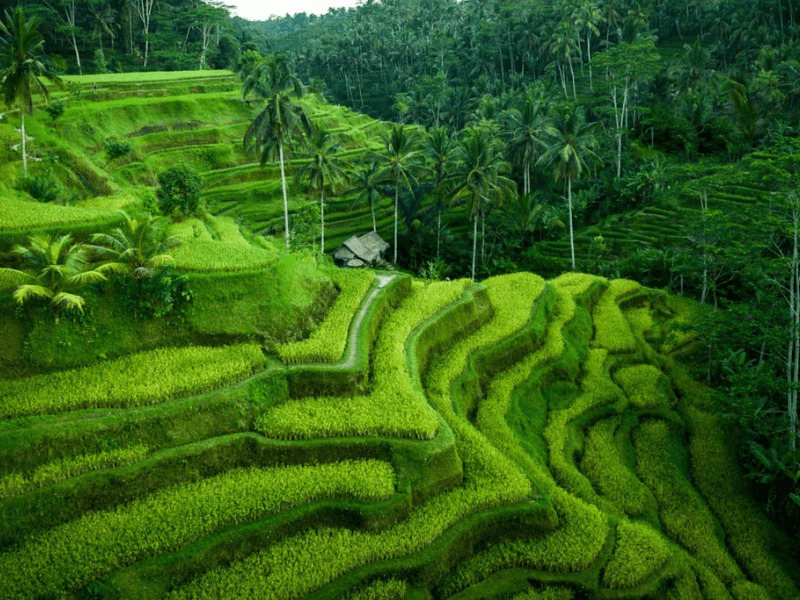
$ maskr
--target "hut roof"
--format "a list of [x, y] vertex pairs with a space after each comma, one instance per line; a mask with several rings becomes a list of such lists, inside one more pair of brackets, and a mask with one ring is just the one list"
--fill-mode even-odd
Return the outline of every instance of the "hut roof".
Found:
[[334, 257], [340, 260], [347, 261], [357, 258], [370, 265], [381, 256], [379, 255], [388, 248], [389, 244], [382, 239], [375, 231], [362, 236], [353, 236], [345, 241], [334, 253]]

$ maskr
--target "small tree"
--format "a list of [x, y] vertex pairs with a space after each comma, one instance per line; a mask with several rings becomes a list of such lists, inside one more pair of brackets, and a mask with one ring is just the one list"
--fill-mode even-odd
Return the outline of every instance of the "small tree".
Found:
[[55, 128], [55, 124], [57, 120], [64, 114], [66, 108], [64, 103], [60, 100], [52, 100], [49, 104], [45, 109], [52, 121], [53, 130]]
[[185, 215], [196, 214], [200, 209], [200, 197], [202, 189], [202, 181], [200, 175], [191, 167], [185, 164], [178, 164], [159, 174], [158, 179], [159, 186], [156, 192], [161, 213], [168, 216], [177, 211]]

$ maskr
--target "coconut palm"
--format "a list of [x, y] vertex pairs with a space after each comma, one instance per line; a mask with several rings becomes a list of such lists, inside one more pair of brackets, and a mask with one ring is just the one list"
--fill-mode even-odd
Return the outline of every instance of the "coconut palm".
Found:
[[573, 106], [568, 110], [558, 114], [555, 124], [555, 134], [551, 145], [539, 161], [545, 164], [551, 165], [556, 164], [554, 173], [557, 180], [567, 180], [567, 194], [569, 213], [569, 223], [571, 256], [572, 270], [576, 269], [574, 242], [572, 201], [572, 182], [583, 174], [588, 168], [588, 163], [592, 161], [601, 163], [600, 158], [591, 150], [597, 143], [594, 134], [595, 123], [587, 123], [582, 109]]
[[394, 216], [394, 263], [397, 263], [399, 197], [402, 188], [408, 190], [416, 184], [417, 178], [423, 171], [423, 157], [417, 146], [417, 140], [400, 125], [395, 124], [385, 139], [385, 151], [375, 156], [377, 162], [381, 165], [380, 178], [394, 183], [395, 193]]
[[531, 194], [531, 171], [532, 167], [547, 148], [548, 139], [555, 133], [549, 114], [551, 105], [546, 97], [536, 97], [531, 90], [523, 98], [519, 108], [513, 108], [504, 114], [504, 136], [508, 141], [508, 150], [512, 159], [521, 167], [523, 175], [523, 194]]
[[5, 11], [5, 22], [0, 21], [0, 93], [9, 108], [16, 104], [20, 108], [23, 164], [23, 176], [27, 179], [27, 159], [25, 125], [25, 115], [33, 113], [33, 103], [32, 92], [37, 89], [45, 101], [49, 101], [49, 90], [42, 79], [48, 79], [56, 86], [63, 87], [61, 80], [49, 68], [43, 51], [44, 41], [38, 30], [39, 19], [34, 17], [26, 21], [22, 8], [18, 7], [11, 11]]
[[82, 296], [69, 292], [72, 288], [107, 280], [105, 273], [114, 268], [104, 265], [95, 269], [89, 269], [89, 249], [81, 244], [73, 244], [73, 237], [68, 234], [55, 237], [44, 235], [29, 236], [29, 247], [19, 245], [14, 248], [13, 253], [20, 257], [25, 265], [25, 270], [0, 268], [0, 280], [17, 286], [13, 294], [14, 300], [20, 305], [36, 298], [48, 300], [55, 310], [57, 323], [59, 310], [83, 312], [85, 301]]
[[444, 201], [445, 197], [444, 183], [450, 171], [452, 161], [453, 139], [444, 127], [431, 129], [428, 134], [426, 148], [426, 153], [431, 165], [431, 169], [433, 173], [432, 192], [434, 199], [434, 209], [437, 215], [437, 261], [440, 256], [440, 243], [442, 227], [441, 222], [441, 217], [445, 207]]
[[125, 221], [124, 226], [115, 228], [111, 233], [99, 233], [92, 235], [93, 245], [87, 247], [105, 262], [104, 269], [119, 273], [127, 273], [139, 281], [152, 277], [158, 269], [175, 263], [168, 251], [180, 243], [178, 236], [169, 236], [164, 219], [149, 215], [143, 219], [131, 218], [125, 211], [119, 210]]
[[265, 106], [248, 128], [244, 137], [245, 151], [259, 154], [261, 167], [277, 155], [280, 167], [284, 211], [286, 250], [288, 254], [290, 247], [290, 238], [286, 181], [284, 161], [284, 146], [291, 148], [296, 140], [312, 133], [312, 125], [302, 108], [292, 100], [302, 96], [302, 87], [285, 60], [280, 55], [269, 57], [254, 67], [245, 81], [243, 92], [245, 96], [252, 92], [266, 99]]
[[307, 177], [311, 188], [319, 190], [320, 194], [321, 244], [321, 253], [324, 254], [325, 228], [324, 206], [325, 188], [326, 184], [331, 185], [345, 178], [342, 162], [335, 154], [341, 150], [342, 146], [340, 142], [333, 142], [331, 135], [324, 130], [318, 129], [314, 134], [309, 144], [311, 149], [310, 156], [311, 160], [302, 167], [295, 176], [299, 181]]
[[380, 171], [375, 161], [370, 161], [364, 163], [361, 169], [355, 173], [353, 180], [354, 185], [344, 192], [345, 196], [354, 196], [354, 204], [359, 201], [364, 201], [369, 204], [371, 211], [373, 226], [373, 231], [377, 232], [375, 210], [375, 205], [379, 199], [384, 183], [381, 177]]
[[469, 206], [473, 224], [473, 245], [471, 277], [474, 281], [476, 263], [478, 218], [485, 204], [493, 202], [502, 205], [505, 200], [513, 196], [516, 185], [508, 176], [511, 166], [504, 161], [498, 144], [479, 128], [470, 128], [463, 139], [459, 141], [455, 151], [457, 160], [448, 179], [454, 186], [451, 202], [465, 201]]

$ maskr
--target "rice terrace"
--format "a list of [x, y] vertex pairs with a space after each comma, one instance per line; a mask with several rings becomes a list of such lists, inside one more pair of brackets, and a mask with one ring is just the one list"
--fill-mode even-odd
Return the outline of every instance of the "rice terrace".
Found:
[[714, 5], [636, 1], [383, 0], [317, 14], [244, 20], [220, 2], [200, 0], [22, 1], [0, 15], [0, 520], [0, 600], [44, 599], [581, 600], [800, 600], [800, 451], [797, 446], [797, 397], [800, 386], [800, 92], [796, 85], [800, 32], [797, 7], [726, 0]]

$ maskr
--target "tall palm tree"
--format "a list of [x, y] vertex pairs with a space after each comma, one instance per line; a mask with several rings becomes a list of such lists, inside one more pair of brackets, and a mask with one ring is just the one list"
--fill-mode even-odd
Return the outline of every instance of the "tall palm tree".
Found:
[[523, 194], [531, 194], [531, 169], [541, 155], [547, 148], [547, 140], [555, 133], [549, 113], [550, 104], [547, 98], [537, 98], [532, 91], [528, 91], [523, 98], [519, 108], [513, 108], [504, 114], [504, 128], [505, 136], [508, 141], [508, 150], [513, 160], [521, 167], [523, 175]]
[[555, 133], [552, 144], [539, 160], [543, 163], [550, 165], [556, 164], [554, 173], [557, 180], [566, 180], [569, 215], [569, 223], [571, 256], [572, 270], [576, 269], [574, 242], [572, 196], [572, 182], [583, 174], [587, 170], [590, 160], [601, 164], [601, 160], [592, 150], [597, 142], [594, 133], [595, 123], [587, 123], [583, 110], [573, 105], [567, 110], [560, 113], [557, 117], [555, 124]]
[[440, 257], [441, 218], [444, 208], [444, 201], [445, 195], [444, 184], [452, 166], [453, 139], [444, 127], [430, 129], [427, 137], [426, 152], [433, 173], [432, 192], [435, 203], [434, 208], [437, 214], [437, 261]]
[[29, 236], [29, 247], [19, 245], [14, 248], [13, 253], [19, 256], [25, 265], [24, 270], [0, 268], [0, 280], [17, 286], [13, 294], [14, 299], [20, 306], [32, 299], [38, 298], [48, 300], [54, 309], [58, 323], [58, 310], [83, 312], [85, 301], [82, 296], [68, 292], [68, 290], [88, 284], [107, 280], [105, 273], [112, 269], [106, 265], [93, 269], [89, 269], [89, 249], [81, 244], [73, 244], [73, 237], [68, 234], [54, 238], [46, 235]]
[[303, 92], [301, 83], [292, 72], [287, 60], [281, 55], [272, 55], [261, 62], [252, 69], [243, 84], [243, 96], [253, 93], [266, 99], [265, 106], [248, 128], [245, 134], [243, 143], [246, 151], [259, 154], [261, 167], [270, 159], [274, 160], [276, 152], [279, 160], [284, 209], [286, 252], [290, 250], [290, 239], [287, 192], [284, 159], [284, 146], [292, 147], [293, 143], [298, 137], [302, 140], [303, 134], [309, 135], [313, 132], [311, 122], [301, 107], [292, 100], [301, 97]]
[[177, 236], [169, 236], [164, 219], [149, 215], [143, 219], [131, 218], [125, 211], [119, 210], [125, 220], [124, 226], [115, 228], [110, 234], [102, 233], [93, 234], [91, 240], [95, 244], [87, 247], [106, 262], [105, 269], [119, 273], [129, 273], [137, 282], [152, 277], [158, 269], [174, 263], [169, 251], [181, 242]]
[[384, 184], [377, 163], [374, 161], [365, 162], [360, 170], [355, 173], [353, 180], [354, 185], [344, 192], [345, 196], [354, 196], [354, 203], [358, 201], [366, 201], [369, 205], [371, 210], [373, 226], [373, 231], [377, 232], [375, 210], [375, 205], [379, 199], [381, 190]]
[[385, 139], [385, 151], [375, 156], [377, 162], [381, 165], [380, 178], [386, 181], [393, 181], [395, 190], [394, 219], [394, 263], [397, 263], [399, 197], [402, 188], [408, 190], [416, 184], [417, 178], [423, 171], [423, 157], [418, 148], [416, 138], [407, 132], [402, 125], [395, 124]]
[[50, 70], [44, 54], [44, 40], [38, 30], [39, 19], [34, 17], [26, 21], [22, 8], [18, 7], [11, 11], [5, 11], [5, 22], [0, 21], [0, 93], [9, 109], [16, 103], [20, 109], [23, 164], [23, 176], [27, 178], [27, 163], [25, 121], [25, 115], [33, 112], [32, 90], [37, 90], [47, 102], [49, 98], [49, 90], [42, 79], [48, 79], [59, 88], [63, 86], [61, 79]]
[[342, 180], [345, 176], [342, 162], [336, 155], [342, 148], [341, 142], [333, 142], [331, 135], [322, 129], [317, 129], [310, 142], [310, 161], [301, 168], [295, 176], [299, 181], [307, 177], [311, 188], [318, 189], [320, 193], [321, 243], [321, 253], [324, 254], [325, 228], [324, 206], [325, 184], [332, 185], [337, 181]]
[[454, 186], [452, 202], [464, 201], [468, 203], [473, 221], [473, 245], [471, 278], [475, 279], [477, 244], [477, 229], [479, 214], [486, 203], [495, 202], [502, 205], [505, 199], [512, 197], [515, 191], [516, 184], [507, 176], [510, 171], [510, 165], [503, 160], [499, 144], [479, 128], [470, 128], [455, 150], [457, 161], [448, 179]]

